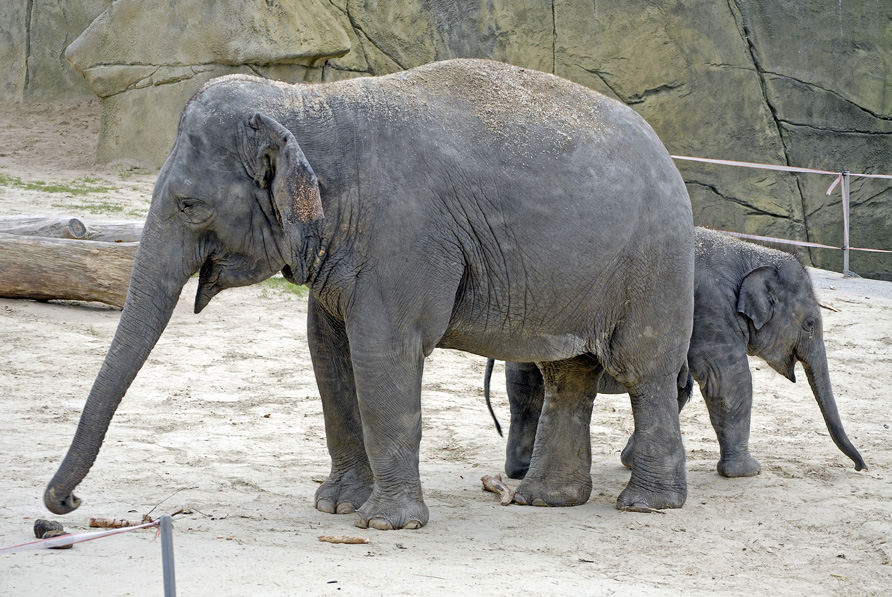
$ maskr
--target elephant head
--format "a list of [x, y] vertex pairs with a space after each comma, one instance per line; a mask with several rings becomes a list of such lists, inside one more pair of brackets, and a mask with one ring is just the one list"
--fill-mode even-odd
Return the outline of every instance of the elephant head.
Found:
[[776, 371], [795, 383], [794, 367], [797, 361], [802, 364], [814, 396], [819, 406], [831, 437], [839, 449], [855, 462], [857, 471], [866, 468], [861, 456], [848, 438], [843, 428], [832, 389], [825, 349], [820, 308], [806, 270], [792, 256], [751, 270], [743, 279], [738, 296], [737, 310], [747, 321], [747, 353], [762, 358]]
[[48, 510], [61, 515], [78, 507], [80, 501], [72, 493], [94, 462], [116, 408], [166, 326], [187, 280], [200, 270], [195, 312], [200, 312], [217, 293], [226, 288], [257, 283], [281, 270], [294, 283], [306, 284], [323, 213], [317, 178], [291, 132], [273, 119], [227, 102], [226, 90], [214, 90], [213, 82], [191, 100], [183, 112], [174, 146], [156, 181], [150, 209], [135, 259], [128, 295], [115, 336], [89, 395], [68, 453], [45, 491], [44, 500]]

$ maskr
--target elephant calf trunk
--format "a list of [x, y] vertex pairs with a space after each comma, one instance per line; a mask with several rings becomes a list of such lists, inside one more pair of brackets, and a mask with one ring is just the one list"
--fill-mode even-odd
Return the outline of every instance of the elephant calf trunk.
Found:
[[855, 470], [859, 471], [868, 469], [860, 454], [848, 438], [843, 426], [831, 387], [828, 368], [826, 364], [826, 356], [823, 349], [823, 342], [821, 342], [817, 354], [808, 359], [801, 359], [810, 386], [822, 413], [826, 425], [832, 439], [838, 448], [855, 463]]

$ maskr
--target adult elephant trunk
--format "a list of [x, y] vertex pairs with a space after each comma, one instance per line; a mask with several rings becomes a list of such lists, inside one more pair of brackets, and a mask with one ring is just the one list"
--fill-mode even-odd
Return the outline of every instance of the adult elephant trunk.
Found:
[[55, 514], [65, 514], [77, 508], [81, 501], [71, 493], [88, 473], [99, 451], [111, 420], [121, 400], [168, 323], [183, 287], [193, 272], [199, 268], [196, 264], [185, 263], [183, 247], [189, 246], [181, 234], [164, 231], [150, 214], [136, 254], [128, 294], [114, 338], [84, 407], [74, 439], [62, 463], [46, 489], [44, 499], [46, 507]]
[[832, 389], [824, 344], [819, 333], [814, 340], [810, 342], [803, 354], [796, 354], [803, 365], [810, 386], [822, 413], [826, 425], [831, 437], [838, 448], [855, 463], [855, 469], [859, 471], [867, 468], [860, 454], [850, 441], [844, 430], [836, 404]]

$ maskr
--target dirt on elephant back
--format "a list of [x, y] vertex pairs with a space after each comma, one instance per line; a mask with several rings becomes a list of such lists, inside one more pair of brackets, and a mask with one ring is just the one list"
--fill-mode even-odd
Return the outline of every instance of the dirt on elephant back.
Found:
[[[626, 595], [886, 595], [892, 583], [892, 417], [889, 384], [892, 375], [892, 284], [812, 271], [820, 299], [837, 310], [823, 312], [832, 379], [845, 428], [870, 468], [861, 472], [833, 446], [800, 368], [795, 386], [754, 358], [751, 364], [755, 389], [751, 447], [763, 470], [755, 479], [723, 479], [714, 472], [719, 450], [699, 392], [682, 415], [690, 493], [684, 509], [648, 514], [617, 512], [613, 503], [629, 478], [618, 457], [633, 424], [626, 396], [598, 396], [591, 425], [594, 491], [586, 505], [555, 509], [499, 505], [498, 495], [483, 492], [480, 477], [502, 471], [505, 443], [494, 431], [482, 395], [484, 358], [438, 349], [427, 362], [423, 386], [422, 480], [432, 520], [417, 531], [376, 532], [353, 527], [353, 515], [329, 516], [313, 509], [313, 493], [329, 471], [322, 416], [305, 337], [306, 298], [274, 282], [222, 292], [199, 317], [190, 313], [196, 282], [188, 284], [169, 326], [119, 408], [96, 464], [77, 492], [85, 503], [68, 517], [51, 516], [42, 506], [42, 492], [72, 439], [81, 408], [111, 340], [120, 311], [97, 304], [0, 300], [0, 549], [32, 541], [34, 520], [51, 517], [73, 533], [87, 532], [91, 516], [135, 520], [183, 511], [174, 518], [176, 581], [182, 595], [446, 595], [461, 594]], [[121, 164], [111, 167], [91, 166], [98, 128], [95, 102], [60, 106], [3, 106], [0, 112], [0, 215], [40, 213], [119, 219], [146, 213], [155, 174]], [[0, 594], [156, 595], [162, 592], [161, 546], [151, 529], [78, 544], [72, 549], [0, 554]], [[509, 419], [501, 366], [496, 367], [493, 404], [504, 425]], [[77, 193], [75, 180], [89, 180], [90, 192]], [[368, 539], [368, 543], [329, 543], [343, 537]]]

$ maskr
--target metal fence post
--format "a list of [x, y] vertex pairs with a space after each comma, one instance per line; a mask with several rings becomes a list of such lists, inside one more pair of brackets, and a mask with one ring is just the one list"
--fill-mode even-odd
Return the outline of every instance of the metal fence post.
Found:
[[849, 215], [850, 183], [850, 172], [845, 170], [842, 174], [842, 182], [841, 189], [843, 214], [844, 230], [843, 261], [843, 271], [844, 277], [851, 277], [852, 273], [849, 266], [850, 243], [849, 232]]
[[164, 516], [160, 518], [160, 526], [162, 553], [164, 592], [165, 597], [175, 597], [176, 593], [175, 582], [174, 559], [172, 528], [172, 518], [169, 516]]

